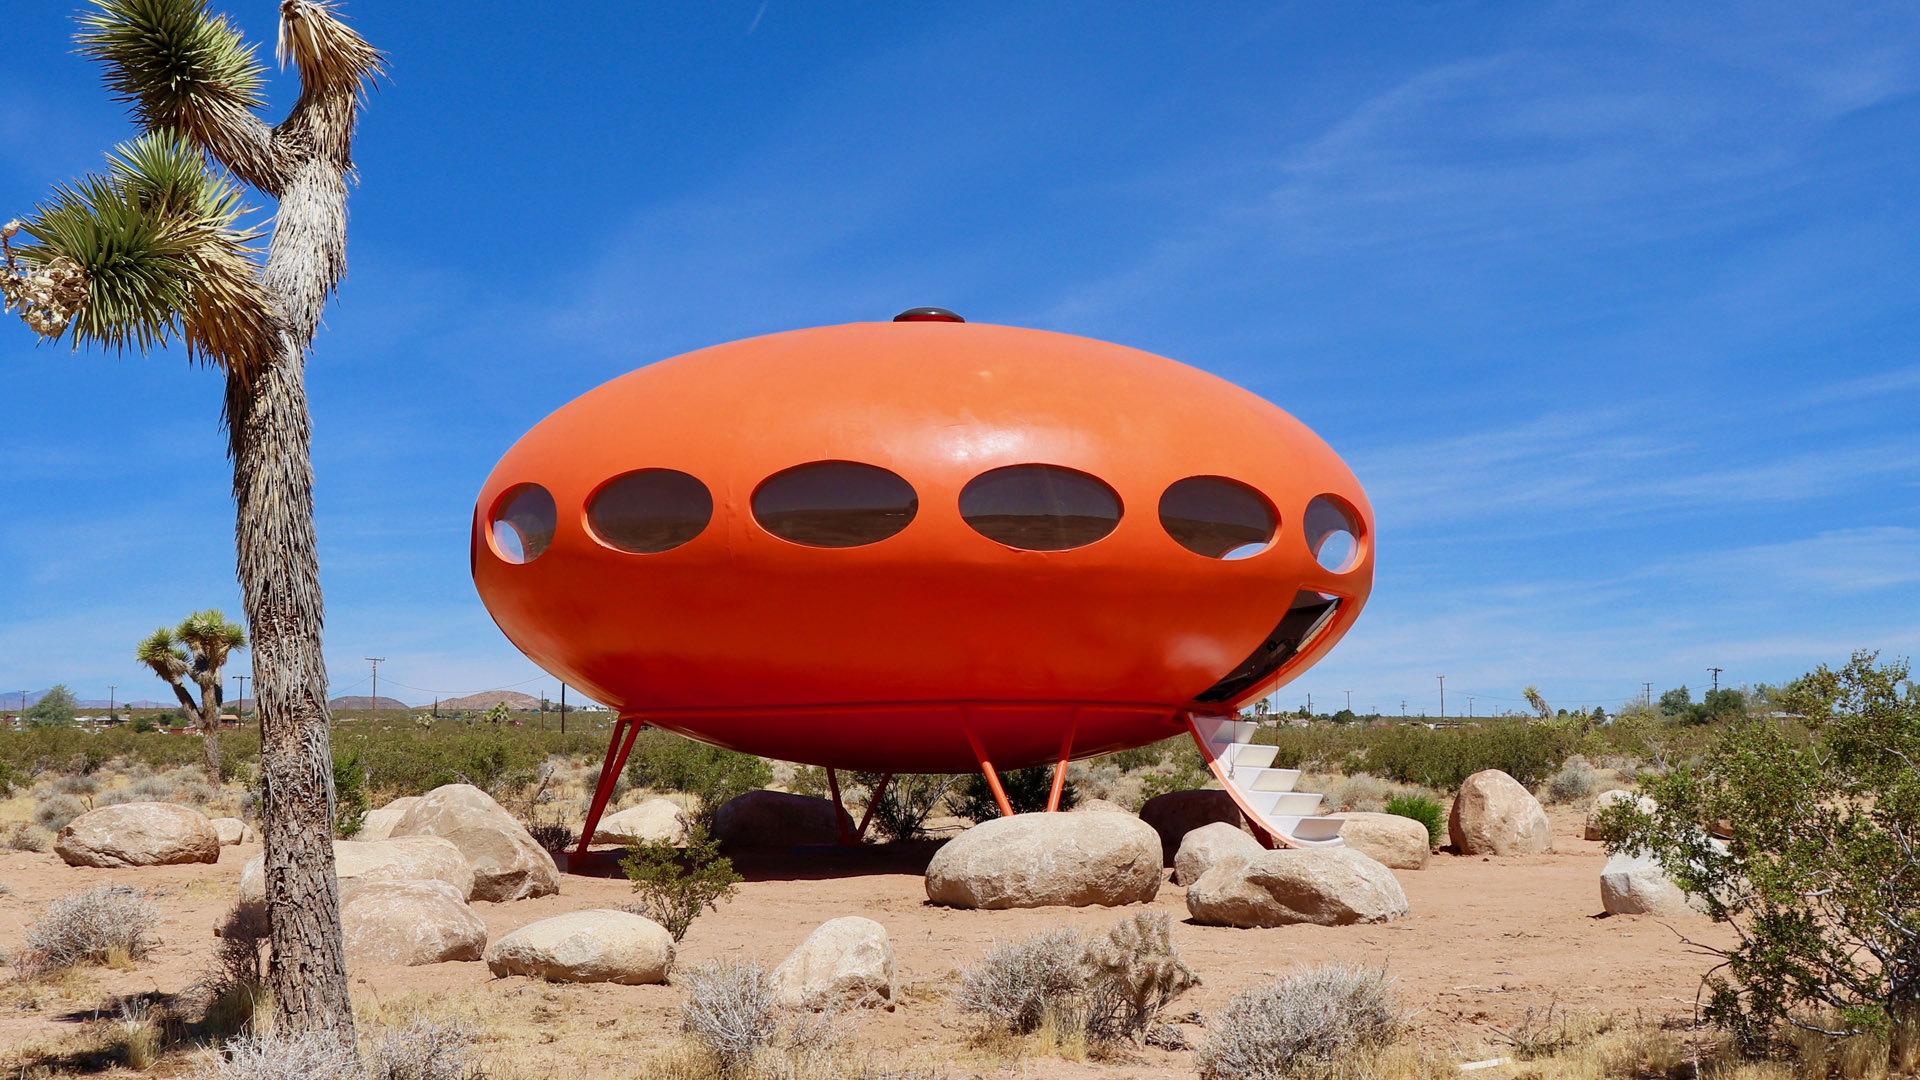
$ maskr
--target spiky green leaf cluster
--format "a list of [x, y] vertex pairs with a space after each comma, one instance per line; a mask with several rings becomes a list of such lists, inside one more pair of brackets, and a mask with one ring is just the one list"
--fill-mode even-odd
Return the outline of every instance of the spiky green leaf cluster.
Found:
[[102, 61], [107, 70], [106, 82], [117, 98], [131, 105], [139, 121], [148, 128], [200, 132], [212, 117], [255, 109], [263, 103], [264, 67], [236, 28], [224, 17], [210, 13], [204, 0], [92, 0], [95, 10], [81, 16], [78, 42], [84, 55]]
[[109, 173], [61, 186], [23, 222], [23, 230], [38, 242], [17, 250], [22, 263], [45, 266], [65, 257], [85, 274], [86, 298], [69, 324], [50, 335], [57, 338], [70, 331], [75, 345], [96, 344], [116, 352], [131, 347], [143, 351], [181, 336], [196, 357], [226, 366], [252, 370], [272, 349], [272, 320], [248, 243], [256, 235], [237, 228], [245, 209], [239, 188], [210, 170], [201, 152], [177, 136], [156, 131], [117, 148], [109, 156]]

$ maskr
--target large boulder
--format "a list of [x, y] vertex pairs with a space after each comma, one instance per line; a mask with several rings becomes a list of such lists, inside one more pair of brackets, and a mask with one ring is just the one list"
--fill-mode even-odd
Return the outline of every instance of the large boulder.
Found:
[[211, 819], [211, 824], [214, 828], [222, 846], [233, 846], [245, 843], [257, 843], [260, 839], [256, 831], [242, 819], [229, 817]]
[[593, 843], [628, 845], [658, 841], [665, 841], [682, 846], [688, 841], [689, 827], [686, 811], [671, 801], [663, 798], [652, 798], [632, 807], [604, 817], [596, 829]]
[[421, 797], [393, 829], [392, 837], [437, 836], [452, 842], [471, 864], [475, 876], [471, 899], [499, 902], [550, 895], [559, 892], [560, 878], [553, 859], [510, 814], [482, 790], [469, 784], [454, 784], [437, 788]]
[[852, 916], [833, 919], [816, 928], [770, 975], [775, 998], [784, 1006], [818, 1011], [862, 1007], [894, 1008], [896, 960], [887, 932], [880, 923], [864, 917]]
[[379, 808], [369, 811], [364, 817], [361, 829], [355, 835], [355, 839], [367, 841], [386, 839], [392, 835], [395, 827], [420, 800], [420, 796], [407, 796], [398, 798]]
[[1420, 870], [1426, 867], [1431, 855], [1431, 837], [1425, 825], [1418, 821], [1401, 815], [1366, 812], [1349, 812], [1333, 815], [1343, 820], [1339, 835], [1346, 846], [1370, 857], [1392, 869]]
[[1191, 885], [1213, 866], [1227, 858], [1251, 859], [1268, 849], [1239, 827], [1222, 822], [1214, 822], [1186, 833], [1175, 858], [1174, 883], [1181, 885]]
[[456, 887], [439, 880], [371, 881], [342, 886], [341, 921], [346, 957], [351, 962], [408, 965], [480, 960], [487, 941], [487, 928]]
[[[391, 838], [377, 841], [333, 840], [336, 876], [343, 888], [353, 884], [380, 881], [407, 881], [436, 880], [447, 884], [458, 892], [463, 901], [472, 897], [475, 889], [475, 871], [457, 846], [444, 838], [429, 836]], [[251, 858], [242, 868], [239, 891], [242, 902], [261, 902], [265, 900], [264, 853]]]
[[1646, 796], [1635, 796], [1632, 792], [1621, 789], [1613, 789], [1600, 793], [1595, 799], [1586, 819], [1584, 830], [1584, 839], [1597, 841], [1603, 839], [1599, 826], [1599, 820], [1603, 812], [1615, 804], [1627, 802], [1637, 802], [1640, 810], [1646, 813], [1651, 813], [1657, 808], [1654, 800]]
[[1117, 803], [1106, 799], [1096, 798], [1080, 802], [1074, 806], [1070, 812], [1082, 813], [1095, 812], [1111, 812], [1132, 815], [1132, 811]]
[[1600, 875], [1601, 898], [1605, 911], [1612, 914], [1646, 914], [1669, 918], [1678, 918], [1702, 914], [1683, 891], [1670, 880], [1658, 862], [1650, 856], [1615, 853], [1609, 857]]
[[1168, 792], [1146, 801], [1137, 815], [1158, 833], [1163, 853], [1162, 866], [1172, 866], [1185, 834], [1217, 821], [1237, 827], [1243, 823], [1243, 816], [1227, 791], [1216, 789], [1199, 789]]
[[102, 807], [77, 816], [58, 832], [53, 849], [68, 865], [110, 868], [218, 862], [221, 845], [219, 835], [207, 817], [192, 808], [169, 803], [143, 802]]
[[1509, 856], [1546, 853], [1552, 850], [1551, 825], [1543, 807], [1523, 785], [1501, 770], [1485, 770], [1469, 776], [1462, 784], [1449, 817], [1449, 839], [1460, 854]]
[[1270, 927], [1302, 923], [1333, 925], [1385, 922], [1408, 914], [1406, 895], [1390, 871], [1378, 862], [1345, 846], [1265, 851], [1252, 858], [1229, 857], [1213, 866], [1188, 889], [1187, 906], [1196, 923], [1242, 927]]
[[485, 951], [485, 960], [494, 976], [523, 975], [562, 982], [608, 982], [631, 985], [664, 983], [675, 958], [675, 945], [668, 931], [648, 918], [627, 912], [603, 909], [578, 911], [533, 922], [498, 939]]
[[1035, 813], [992, 819], [972, 827], [939, 849], [926, 871], [926, 893], [934, 903], [970, 908], [1112, 905], [1152, 901], [1162, 880], [1159, 836], [1138, 817], [1107, 813], [1073, 814]]
[[850, 834], [854, 826], [851, 818], [829, 799], [764, 790], [748, 791], [726, 802], [715, 813], [713, 836], [726, 848], [780, 847], [833, 844], [840, 842], [843, 821]]

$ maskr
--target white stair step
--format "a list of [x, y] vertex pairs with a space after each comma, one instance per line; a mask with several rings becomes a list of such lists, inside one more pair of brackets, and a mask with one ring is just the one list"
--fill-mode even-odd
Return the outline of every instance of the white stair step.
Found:
[[1236, 722], [1230, 717], [1217, 717], [1195, 716], [1192, 721], [1205, 743], [1224, 743], [1234, 741], [1237, 733], [1235, 726]]
[[1238, 768], [1267, 768], [1271, 766], [1278, 752], [1278, 746], [1237, 743], [1228, 744], [1224, 751], [1216, 754], [1217, 758], [1225, 764]]
[[1301, 770], [1270, 768], [1247, 768], [1233, 769], [1233, 780], [1236, 785], [1248, 791], [1264, 791], [1287, 792], [1293, 791]]
[[1272, 791], [1247, 791], [1243, 789], [1241, 793], [1243, 799], [1264, 818], [1305, 818], [1316, 815], [1323, 797], [1316, 793]]
[[1259, 730], [1258, 721], [1235, 721], [1233, 725], [1234, 729], [1234, 742], [1243, 743], [1251, 743]]
[[1307, 845], [1320, 844], [1334, 844], [1340, 842], [1339, 834], [1343, 821], [1338, 818], [1284, 815], [1275, 815], [1268, 819], [1273, 827], [1296, 842]]

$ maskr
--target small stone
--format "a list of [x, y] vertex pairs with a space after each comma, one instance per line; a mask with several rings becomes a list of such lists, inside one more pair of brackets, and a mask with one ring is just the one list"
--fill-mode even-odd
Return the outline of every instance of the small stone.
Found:
[[525, 975], [561, 982], [607, 982], [630, 985], [663, 983], [672, 966], [676, 950], [670, 934], [656, 922], [632, 913], [601, 909], [575, 912], [539, 920], [499, 938], [486, 950], [485, 959], [494, 976]]
[[894, 1008], [895, 956], [884, 926], [865, 917], [850, 916], [833, 919], [816, 928], [772, 973], [771, 980], [777, 1000], [784, 1006], [819, 1011], [859, 1007]]

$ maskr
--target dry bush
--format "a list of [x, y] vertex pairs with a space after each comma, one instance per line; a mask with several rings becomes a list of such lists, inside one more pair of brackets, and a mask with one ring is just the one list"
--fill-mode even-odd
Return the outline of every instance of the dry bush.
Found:
[[72, 820], [87, 811], [87, 806], [76, 796], [64, 794], [51, 794], [46, 797], [37, 800], [33, 816], [33, 823], [50, 832], [57, 832]]
[[1576, 755], [1568, 759], [1542, 786], [1539, 793], [1542, 801], [1552, 804], [1584, 804], [1598, 794], [1604, 780], [1603, 776], [1589, 764], [1585, 758]]
[[286, 1035], [243, 1036], [226, 1043], [219, 1057], [190, 1074], [191, 1080], [355, 1080], [365, 1075], [364, 1068], [356, 1052], [325, 1033], [302, 1033]]
[[1046, 931], [1019, 942], [996, 944], [982, 961], [964, 972], [955, 1000], [962, 1008], [983, 1018], [993, 1030], [1019, 1035], [1040, 1032], [1043, 1047], [1073, 1059], [1124, 1040], [1137, 1041], [1153, 1030], [1163, 1007], [1200, 981], [1181, 959], [1171, 940], [1171, 918], [1163, 912], [1139, 913], [1102, 935], [1088, 938], [1072, 930]]
[[1396, 995], [1384, 969], [1349, 964], [1315, 966], [1266, 986], [1239, 993], [1210, 1018], [1208, 1039], [1194, 1061], [1202, 1080], [1290, 1080], [1294, 1078], [1337, 1076], [1367, 1053], [1390, 1045], [1405, 1026]]
[[483, 1075], [476, 1051], [477, 1034], [472, 1028], [457, 1020], [422, 1018], [382, 1033], [376, 1041], [368, 1061], [366, 1073], [368, 1080], [478, 1080]]
[[84, 963], [122, 963], [144, 959], [151, 946], [150, 934], [161, 919], [157, 906], [140, 891], [121, 885], [106, 885], [82, 892], [70, 893], [52, 902], [42, 916], [25, 932], [23, 953], [14, 961], [17, 972], [28, 978]]
[[1323, 793], [1325, 797], [1322, 809], [1327, 812], [1384, 812], [1388, 803], [1397, 798], [1419, 796], [1434, 799], [1444, 805], [1445, 797], [1439, 793], [1419, 785], [1402, 783], [1363, 772], [1357, 772], [1350, 775], [1304, 775], [1296, 786], [1298, 790]]
[[1038, 1029], [1050, 1010], [1063, 1007], [1085, 989], [1087, 974], [1083, 962], [1085, 945], [1080, 935], [1069, 928], [1035, 934], [1022, 941], [996, 943], [981, 961], [964, 971], [954, 999], [961, 1008], [978, 1015], [996, 1028], [1024, 1035]]
[[15, 822], [0, 838], [0, 848], [17, 851], [46, 852], [52, 846], [53, 836], [49, 831], [36, 824], [28, 822]]
[[722, 1073], [738, 1074], [751, 1065], [756, 1055], [771, 1042], [778, 1029], [777, 1009], [768, 975], [758, 963], [733, 963], [714, 961], [676, 975], [674, 981], [685, 987], [686, 995], [681, 1007], [683, 1030], [712, 1055]]

